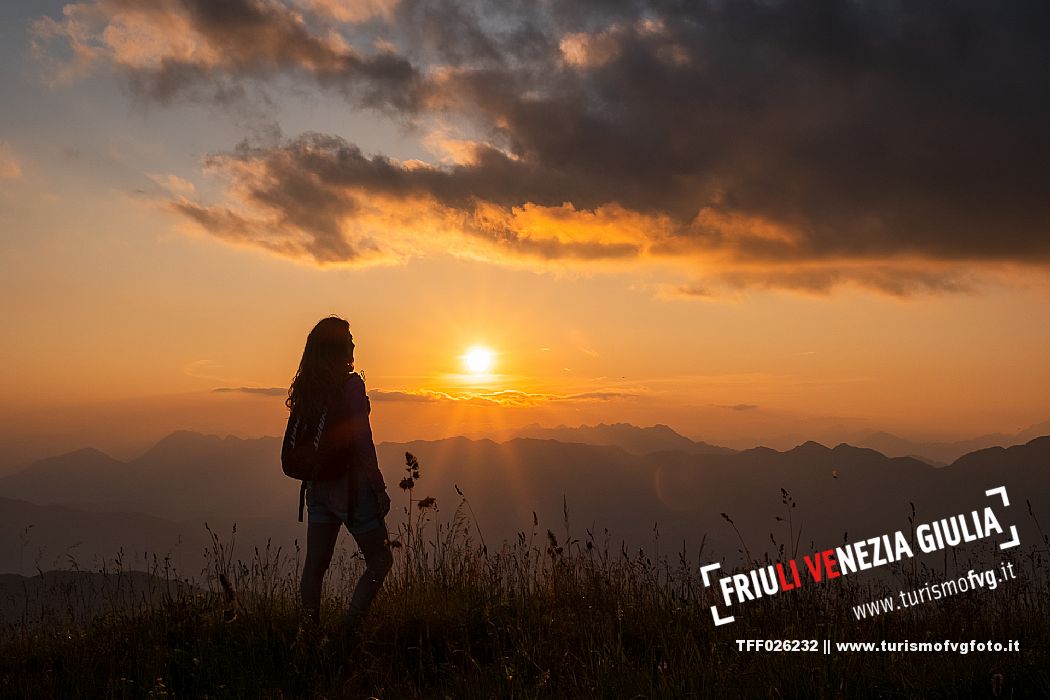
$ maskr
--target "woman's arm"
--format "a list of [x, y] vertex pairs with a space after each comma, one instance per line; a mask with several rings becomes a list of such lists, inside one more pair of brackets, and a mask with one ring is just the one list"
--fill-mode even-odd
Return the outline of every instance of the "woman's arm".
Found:
[[353, 457], [358, 468], [364, 469], [368, 480], [377, 495], [381, 497], [387, 492], [385, 482], [379, 467], [371, 429], [369, 421], [370, 405], [362, 378], [356, 373], [352, 373], [344, 386], [344, 395], [346, 402], [350, 444]]

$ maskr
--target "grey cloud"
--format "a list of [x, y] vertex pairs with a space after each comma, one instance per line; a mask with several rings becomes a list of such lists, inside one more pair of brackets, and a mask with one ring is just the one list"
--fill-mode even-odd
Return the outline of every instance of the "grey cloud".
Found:
[[359, 147], [335, 136], [309, 133], [281, 145], [257, 147], [244, 142], [232, 152], [210, 156], [208, 166], [228, 174], [243, 204], [266, 215], [270, 221], [250, 220], [222, 205], [207, 206], [185, 199], [172, 202], [169, 207], [215, 235], [295, 256], [297, 252], [321, 263], [355, 260], [384, 252], [384, 243], [367, 237], [348, 239], [345, 222], [354, 220], [359, 207], [358, 197], [376, 195], [399, 199], [422, 198], [463, 214], [459, 221], [464, 233], [513, 253], [539, 259], [620, 259], [638, 256], [639, 246], [622, 242], [564, 240], [524, 235], [501, 219], [488, 217], [476, 210], [479, 203], [522, 204], [510, 196], [516, 184], [527, 179], [535, 184], [526, 189], [536, 196], [525, 201], [558, 206], [565, 201], [553, 182], [543, 182], [542, 174], [517, 163], [493, 149], [480, 149], [478, 165], [447, 169], [407, 167], [382, 156], [365, 156]]
[[441, 400], [438, 396], [431, 394], [427, 394], [403, 391], [383, 390], [375, 389], [368, 392], [371, 400], [382, 401], [414, 402], [425, 403], [433, 403]]
[[[402, 0], [385, 28], [398, 52], [374, 53], [337, 48], [279, 4], [242, 0], [219, 4], [188, 0], [184, 6], [197, 31], [224, 50], [217, 65], [164, 65], [135, 73], [145, 92], [164, 98], [211, 79], [262, 79], [286, 72], [310, 75], [320, 87], [347, 94], [351, 107], [376, 106], [403, 118], [450, 120], [491, 145], [480, 145], [472, 162], [446, 167], [411, 169], [332, 136], [308, 135], [265, 148], [246, 146], [216, 157], [219, 164], [254, 164], [271, 178], [245, 182], [232, 167], [227, 173], [253, 204], [302, 232], [311, 242], [293, 245], [276, 227], [254, 229], [222, 208], [184, 202], [175, 207], [217, 235], [232, 235], [279, 252], [294, 249], [319, 261], [354, 260], [388, 245], [382, 238], [346, 239], [346, 223], [359, 215], [353, 190], [395, 198], [427, 197], [462, 215], [465, 232], [540, 260], [715, 256], [727, 266], [722, 279], [731, 286], [767, 286], [823, 293], [849, 281], [896, 296], [971, 289], [966, 273], [897, 268], [896, 259], [967, 264], [998, 261], [1045, 265], [1050, 262], [1049, 133], [1044, 123], [1050, 111], [1050, 4], [991, 0], [914, 2], [777, 1], [428, 3]], [[508, 210], [530, 203], [590, 212], [610, 203], [670, 223], [642, 244], [544, 241], [475, 216], [480, 202]], [[561, 42], [575, 35], [582, 54], [575, 63], [564, 59]], [[375, 27], [332, 27], [359, 44]], [[604, 41], [602, 55], [586, 53], [590, 36]], [[837, 265], [841, 261], [875, 261], [872, 269]], [[798, 263], [827, 266], [815, 271]]]
[[276, 396], [287, 396], [288, 392], [288, 388], [276, 387], [220, 387], [212, 390], [212, 393], [240, 393], [253, 395]]
[[[223, 104], [243, 98], [243, 81], [265, 81], [286, 74], [306, 76], [323, 88], [337, 90], [359, 105], [394, 111], [413, 111], [419, 106], [422, 82], [416, 69], [406, 58], [387, 52], [362, 52], [334, 39], [329, 27], [311, 27], [292, 6], [274, 0], [99, 0], [68, 5], [65, 19], [42, 18], [32, 25], [34, 43], [40, 51], [53, 39], [64, 40], [73, 49], [83, 44], [82, 56], [104, 57], [127, 76], [133, 90], [164, 103], [183, 96], [207, 96]], [[141, 31], [142, 23], [155, 29], [154, 46], [137, 47], [132, 57], [122, 52], [119, 39], [127, 25]], [[185, 39], [197, 49], [189, 53], [179, 39]], [[156, 54], [144, 62], [141, 54], [151, 48]]]
[[832, 266], [809, 269], [779, 269], [749, 272], [725, 272], [718, 278], [729, 287], [740, 289], [757, 287], [782, 288], [819, 295], [827, 294], [842, 284], [849, 283], [875, 290], [894, 297], [910, 297], [918, 294], [959, 293], [973, 292], [978, 288], [972, 274], [956, 270], [934, 270], [916, 269], [905, 266], [875, 265], [841, 268]]

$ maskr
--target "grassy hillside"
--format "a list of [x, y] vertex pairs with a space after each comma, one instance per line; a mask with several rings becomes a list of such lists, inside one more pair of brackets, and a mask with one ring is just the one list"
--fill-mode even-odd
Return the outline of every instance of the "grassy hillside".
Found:
[[[204, 593], [187, 586], [159, 586], [155, 595], [113, 606], [83, 625], [15, 625], [0, 644], [0, 695], [15, 697], [377, 697], [381, 698], [602, 697], [1044, 697], [1050, 694], [1050, 594], [1045, 540], [1014, 557], [1020, 577], [992, 591], [980, 591], [858, 622], [850, 607], [889, 591], [859, 575], [763, 599], [743, 608], [736, 624], [714, 627], [707, 607], [716, 602], [697, 576], [703, 553], [612, 550], [605, 532], [574, 539], [534, 521], [510, 545], [487, 547], [464, 499], [449, 518], [413, 502], [411, 526], [399, 532], [395, 565], [360, 637], [346, 638], [338, 620], [352, 581], [363, 565], [355, 555], [338, 557], [326, 583], [325, 617], [315, 635], [299, 635], [296, 607], [298, 553], [256, 549], [245, 561], [233, 559], [230, 538], [215, 536], [208, 552], [213, 577]], [[735, 639], [851, 640], [1021, 640], [1018, 653], [783, 653], [739, 651]], [[972, 568], [972, 562], [945, 559], [945, 571], [911, 565], [894, 570], [896, 584], [902, 589]], [[232, 599], [216, 581], [221, 572], [233, 585]], [[153, 575], [178, 580], [172, 573], [156, 570]]]

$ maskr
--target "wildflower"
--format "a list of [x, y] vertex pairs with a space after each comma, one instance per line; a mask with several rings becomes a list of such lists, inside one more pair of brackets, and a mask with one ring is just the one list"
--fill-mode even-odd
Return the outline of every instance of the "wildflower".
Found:
[[404, 490], [412, 489], [414, 486], [414, 481], [411, 477], [407, 477], [403, 479], [399, 482], [400, 488]]
[[429, 508], [436, 507], [436, 499], [433, 497], [427, 497], [417, 502], [417, 507], [422, 510]]

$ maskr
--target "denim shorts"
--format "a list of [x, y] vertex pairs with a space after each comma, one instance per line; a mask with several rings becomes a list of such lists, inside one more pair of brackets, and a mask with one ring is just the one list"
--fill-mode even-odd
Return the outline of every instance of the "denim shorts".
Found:
[[[306, 504], [308, 511], [308, 522], [336, 524], [344, 523], [351, 534], [361, 534], [379, 527], [383, 523], [379, 513], [378, 501], [363, 470], [355, 468], [334, 479], [319, 481], [307, 481]], [[348, 488], [351, 471], [356, 479], [356, 498], [351, 519], [348, 521]]]

